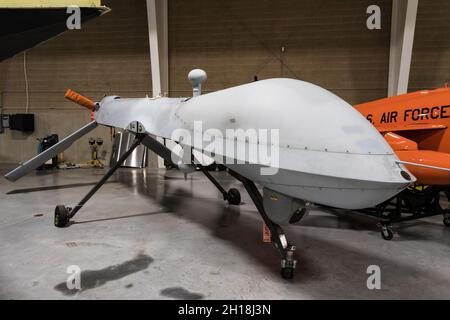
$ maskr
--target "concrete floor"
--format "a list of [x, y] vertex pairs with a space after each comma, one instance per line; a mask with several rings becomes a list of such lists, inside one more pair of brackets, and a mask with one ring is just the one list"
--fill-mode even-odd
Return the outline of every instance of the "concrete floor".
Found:
[[[53, 227], [53, 212], [56, 204], [74, 205], [102, 175], [104, 170], [80, 170], [32, 174], [13, 184], [0, 177], [0, 298], [5, 299], [272, 299], [417, 299], [450, 299], [450, 231], [443, 226], [441, 216], [396, 226], [396, 237], [390, 242], [382, 240], [373, 220], [354, 214], [335, 214], [316, 209], [299, 225], [285, 228], [290, 241], [297, 245], [298, 268], [295, 279], [290, 282], [279, 278], [279, 254], [271, 245], [262, 242], [262, 221], [242, 186], [223, 172], [216, 175], [224, 185], [240, 188], [244, 203], [238, 207], [229, 207], [222, 201], [219, 193], [203, 175], [196, 173], [184, 180], [183, 175], [175, 171], [121, 169], [94, 197], [65, 230]], [[71, 265], [78, 265], [82, 271], [82, 290], [75, 294], [66, 288], [67, 268]], [[378, 265], [381, 269], [381, 290], [368, 290], [366, 285], [368, 265]], [[10, 168], [2, 167], [0, 173], [4, 174]]]

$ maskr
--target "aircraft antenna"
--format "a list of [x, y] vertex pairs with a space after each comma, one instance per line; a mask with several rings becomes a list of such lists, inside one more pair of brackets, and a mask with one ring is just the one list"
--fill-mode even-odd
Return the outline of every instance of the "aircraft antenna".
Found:
[[188, 75], [188, 79], [191, 83], [193, 88], [193, 97], [195, 97], [201, 95], [201, 91], [202, 83], [206, 81], [207, 79], [207, 74], [204, 70], [200, 69], [195, 69], [191, 71], [190, 71]]

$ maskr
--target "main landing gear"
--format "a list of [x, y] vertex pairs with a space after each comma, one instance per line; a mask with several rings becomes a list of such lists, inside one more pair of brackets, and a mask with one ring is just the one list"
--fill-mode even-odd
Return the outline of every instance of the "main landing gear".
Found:
[[69, 226], [70, 219], [74, 217], [76, 214], [87, 202], [101, 187], [123, 163], [129, 156], [134, 150], [142, 141], [146, 136], [138, 133], [133, 143], [129, 149], [122, 155], [114, 166], [110, 168], [106, 174], [102, 178], [88, 193], [74, 208], [67, 207], [63, 205], [59, 205], [55, 207], [54, 221], [54, 225], [59, 228], [63, 228]]
[[209, 172], [206, 167], [200, 166], [200, 169], [205, 175], [215, 186], [222, 194], [224, 200], [228, 202], [231, 205], [240, 205], [241, 201], [241, 196], [239, 190], [232, 188], [227, 191], [220, 185], [217, 181]]

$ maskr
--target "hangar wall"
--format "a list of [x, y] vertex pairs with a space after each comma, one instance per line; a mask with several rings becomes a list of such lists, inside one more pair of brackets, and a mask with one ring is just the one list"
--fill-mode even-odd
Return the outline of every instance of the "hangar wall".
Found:
[[[384, 97], [387, 91], [389, 57], [391, 0], [348, 0], [344, 1], [314, 0], [245, 0], [222, 0], [218, 1], [198, 0], [191, 1], [169, 0], [170, 93], [175, 96], [190, 94], [189, 84], [185, 80], [187, 72], [194, 66], [203, 68], [208, 71], [209, 78], [204, 88], [208, 92], [253, 81], [255, 74], [260, 79], [275, 77], [290, 77], [312, 82], [329, 89], [352, 104]], [[382, 13], [382, 30], [369, 31], [366, 26], [366, 8], [372, 4], [380, 5]]]
[[[27, 66], [30, 95], [30, 103], [29, 112], [36, 115], [36, 130], [34, 134], [28, 135], [15, 131], [7, 130], [0, 137], [0, 163], [15, 163], [26, 160], [36, 154], [36, 138], [45, 136], [51, 133], [58, 133], [60, 137], [64, 137], [90, 121], [88, 111], [64, 99], [65, 89], [71, 88], [97, 100], [101, 99], [105, 94], [116, 94], [126, 96], [140, 96], [151, 95], [151, 81], [146, 6], [145, 1], [137, 0], [132, 1], [104, 0], [103, 4], [112, 8], [111, 12], [95, 20], [82, 25], [82, 29], [78, 31], [70, 31], [27, 51]], [[26, 104], [25, 85], [22, 53], [0, 64], [0, 91], [3, 97], [4, 113], [24, 113]], [[65, 153], [66, 160], [74, 162], [84, 162], [91, 157], [87, 138], [101, 136], [106, 143], [101, 150], [109, 152], [105, 155], [108, 160], [111, 147], [109, 128], [99, 128], [74, 144]], [[151, 158], [155, 167], [156, 156]]]
[[[297, 78], [315, 83], [329, 89], [353, 104], [384, 97], [387, 91], [391, 4], [391, 0], [351, 0], [343, 1], [321, 0], [245, 0], [189, 0], [169, 0], [169, 51], [170, 95], [174, 97], [191, 95], [191, 89], [186, 77], [189, 70], [195, 67], [205, 68], [210, 76], [203, 91], [212, 91], [253, 81], [255, 75], [262, 79], [279, 76]], [[37, 115], [37, 131], [30, 136], [8, 130], [0, 136], [0, 163], [15, 163], [26, 160], [36, 153], [36, 138], [55, 132], [63, 137], [89, 121], [89, 113], [62, 98], [66, 88], [70, 87], [98, 100], [105, 94], [117, 94], [125, 96], [142, 96], [151, 91], [151, 83], [145, 0], [104, 0], [103, 4], [112, 7], [113, 11], [102, 17], [83, 26], [81, 31], [69, 32], [28, 51], [28, 73], [30, 89], [30, 111]], [[410, 79], [410, 90], [439, 87], [450, 78], [450, 38], [444, 33], [450, 22], [450, 2], [446, 0], [430, 1], [419, 1], [419, 5]], [[5, 113], [23, 112], [25, 108], [23, 56], [19, 55], [0, 64], [0, 89]], [[382, 30], [367, 31], [365, 10], [369, 4], [378, 4], [382, 10]], [[67, 160], [75, 162], [86, 160], [90, 153], [86, 137], [65, 152]], [[109, 129], [99, 128], [90, 136], [102, 136], [106, 142], [103, 150], [110, 152]], [[156, 159], [153, 155], [150, 166], [156, 166]]]
[[423, 89], [431, 89], [443, 86], [445, 82], [450, 82], [450, 38], [448, 34], [448, 29], [450, 25], [450, 1], [446, 0], [442, 0], [426, 1], [420, 0], [419, 3], [413, 52], [409, 86], [409, 91], [415, 91]]

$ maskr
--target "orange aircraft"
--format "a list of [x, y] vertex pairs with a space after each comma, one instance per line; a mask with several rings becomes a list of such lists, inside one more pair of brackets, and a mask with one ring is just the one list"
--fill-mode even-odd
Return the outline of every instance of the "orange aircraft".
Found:
[[[417, 179], [416, 186], [406, 190], [397, 197], [397, 219], [388, 219], [390, 223], [439, 214], [444, 214], [444, 222], [446, 226], [450, 225], [448, 210], [442, 210], [439, 204], [440, 191], [444, 191], [449, 197], [450, 185], [450, 88], [446, 87], [433, 90], [424, 90], [356, 105], [355, 108], [365, 116], [379, 131], [385, 138], [400, 159]], [[399, 215], [406, 210], [414, 215], [410, 219], [401, 219]], [[392, 238], [387, 231], [382, 238]]]

